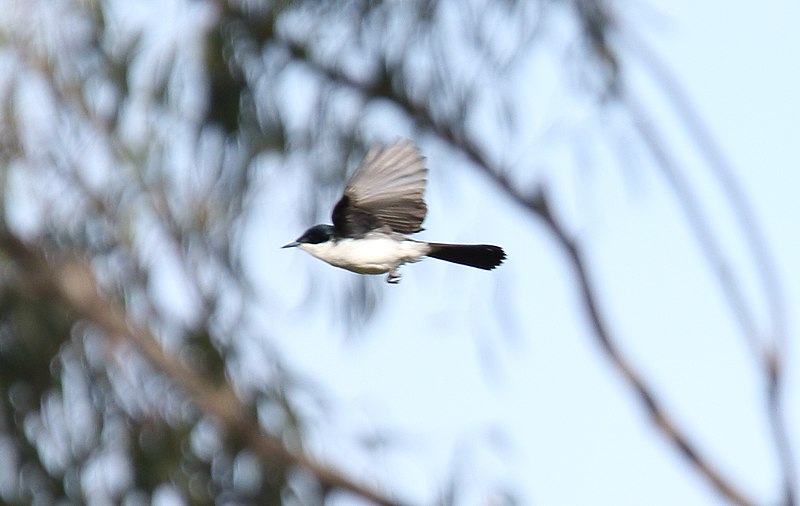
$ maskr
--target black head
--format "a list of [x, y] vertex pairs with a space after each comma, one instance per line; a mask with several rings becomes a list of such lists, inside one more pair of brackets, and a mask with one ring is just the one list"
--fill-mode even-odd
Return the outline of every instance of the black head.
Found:
[[295, 247], [304, 244], [317, 244], [329, 241], [334, 235], [334, 227], [330, 225], [315, 225], [309, 229], [295, 241], [284, 246], [282, 248]]

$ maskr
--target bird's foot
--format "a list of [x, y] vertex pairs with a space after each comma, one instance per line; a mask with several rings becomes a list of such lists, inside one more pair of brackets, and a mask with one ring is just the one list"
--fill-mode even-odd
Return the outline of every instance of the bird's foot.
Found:
[[387, 283], [393, 284], [397, 284], [400, 282], [401, 276], [398, 271], [395, 269], [390, 271], [387, 277]]

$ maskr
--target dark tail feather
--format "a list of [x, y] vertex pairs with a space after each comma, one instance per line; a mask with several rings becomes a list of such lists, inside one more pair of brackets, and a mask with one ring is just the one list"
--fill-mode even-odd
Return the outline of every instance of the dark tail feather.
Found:
[[506, 256], [502, 248], [492, 245], [468, 245], [429, 243], [431, 250], [427, 256], [459, 264], [487, 270], [493, 269], [502, 263]]

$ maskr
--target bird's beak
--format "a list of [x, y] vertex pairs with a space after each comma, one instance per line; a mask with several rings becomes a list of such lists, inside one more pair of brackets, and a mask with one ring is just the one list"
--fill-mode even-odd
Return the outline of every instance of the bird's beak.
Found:
[[296, 241], [294, 241], [282, 246], [282, 250], [284, 248], [298, 247], [300, 243]]

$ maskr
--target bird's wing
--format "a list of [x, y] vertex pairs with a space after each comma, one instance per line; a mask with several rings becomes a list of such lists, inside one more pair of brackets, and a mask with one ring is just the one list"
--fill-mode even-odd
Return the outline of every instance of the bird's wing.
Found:
[[396, 232], [406, 234], [420, 231], [427, 209], [424, 198], [427, 170], [425, 166], [425, 159], [418, 148], [410, 140], [399, 140], [387, 146], [371, 148], [362, 162], [348, 181], [343, 195], [334, 208], [332, 219], [337, 234], [341, 236], [356, 236], [365, 234], [371, 230], [385, 226]]

